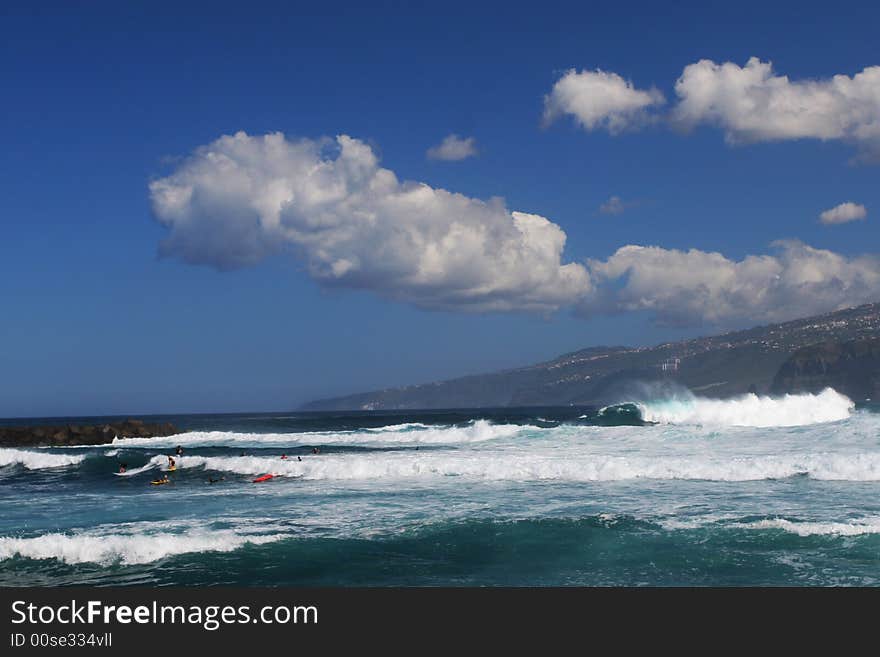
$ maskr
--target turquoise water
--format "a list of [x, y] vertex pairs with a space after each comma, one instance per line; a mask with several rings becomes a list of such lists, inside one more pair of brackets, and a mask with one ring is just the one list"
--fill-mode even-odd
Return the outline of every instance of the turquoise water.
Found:
[[[168, 417], [186, 432], [163, 439], [123, 439], [104, 447], [0, 451], [0, 585], [335, 585], [876, 585], [880, 580], [880, 418], [877, 407], [853, 408], [844, 397], [825, 394], [782, 400], [747, 398], [720, 403], [697, 399], [663, 400], [604, 410], [532, 409], [414, 413], [311, 413]], [[152, 486], [178, 444], [184, 448], [168, 486]], [[251, 480], [267, 472], [278, 476], [258, 485]], [[121, 461], [128, 465], [125, 477], [115, 474]]]

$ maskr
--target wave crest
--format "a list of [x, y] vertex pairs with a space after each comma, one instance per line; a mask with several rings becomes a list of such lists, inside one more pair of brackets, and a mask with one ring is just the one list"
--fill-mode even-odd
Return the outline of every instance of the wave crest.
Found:
[[143, 534], [72, 534], [52, 533], [30, 538], [0, 537], [0, 560], [10, 559], [16, 556], [33, 559], [55, 559], [69, 564], [90, 563], [107, 564], [120, 563], [125, 565], [150, 563], [177, 554], [200, 552], [229, 552], [249, 544], [261, 544], [280, 540], [285, 535], [243, 535], [230, 530], [213, 531], [197, 530], [179, 534], [167, 533]]
[[733, 526], [751, 529], [778, 529], [804, 537], [809, 536], [857, 536], [880, 533], [880, 518], [875, 517], [871, 518], [863, 518], [845, 522], [792, 521], [784, 518], [771, 518]]
[[246, 433], [215, 431], [185, 433], [170, 437], [136, 438], [116, 438], [113, 443], [119, 447], [154, 446], [172, 446], [178, 444], [190, 446], [221, 446], [225, 445], [258, 446], [270, 444], [279, 446], [318, 445], [353, 445], [444, 444], [458, 444], [479, 442], [512, 436], [523, 428], [533, 429], [537, 428], [505, 424], [499, 426], [481, 418], [465, 426], [430, 426], [417, 423], [410, 423], [360, 431], [342, 432], [262, 433]]
[[36, 452], [25, 450], [0, 448], [0, 467], [15, 465], [20, 465], [30, 470], [63, 467], [80, 463], [87, 455], [79, 454], [69, 455], [44, 452]]
[[[818, 453], [798, 455], [770, 455], [732, 458], [678, 457], [568, 456], [545, 456], [495, 453], [476, 455], [431, 455], [417, 456], [412, 454], [352, 455], [309, 457], [301, 461], [252, 456], [232, 457], [183, 456], [178, 461], [178, 468], [202, 468], [250, 476], [269, 473], [279, 476], [311, 481], [330, 480], [351, 480], [393, 482], [420, 478], [457, 477], [495, 481], [529, 481], [554, 480], [578, 482], [620, 481], [640, 479], [673, 480], [746, 481], [806, 476], [821, 480], [880, 481], [880, 453], [838, 454]], [[160, 466], [162, 457], [154, 457], [153, 462]]]
[[763, 428], [800, 426], [844, 420], [850, 416], [855, 407], [853, 401], [830, 387], [817, 394], [788, 394], [781, 397], [759, 396], [751, 393], [732, 399], [708, 399], [690, 395], [663, 400], [641, 402], [637, 403], [644, 421], [665, 424], [679, 424], [758, 427]]

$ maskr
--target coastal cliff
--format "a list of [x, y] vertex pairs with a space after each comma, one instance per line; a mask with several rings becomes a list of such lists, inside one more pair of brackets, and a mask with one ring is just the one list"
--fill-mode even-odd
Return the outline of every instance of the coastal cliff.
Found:
[[33, 447], [87, 445], [98, 445], [111, 443], [115, 437], [146, 437], [167, 436], [179, 433], [178, 429], [171, 423], [148, 423], [134, 419], [128, 419], [124, 421], [95, 425], [24, 426], [20, 427], [0, 427], [0, 447]]
[[776, 394], [804, 392], [817, 392], [827, 387], [831, 387], [855, 400], [877, 399], [880, 395], [880, 337], [842, 342], [826, 342], [798, 349], [780, 368], [772, 385], [772, 392]]

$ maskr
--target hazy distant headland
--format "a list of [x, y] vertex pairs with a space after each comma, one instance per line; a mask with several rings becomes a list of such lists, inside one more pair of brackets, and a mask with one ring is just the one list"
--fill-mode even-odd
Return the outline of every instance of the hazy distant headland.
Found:
[[728, 397], [753, 391], [762, 394], [815, 391], [829, 385], [856, 400], [880, 397], [880, 302], [802, 319], [650, 347], [593, 347], [560, 356], [556, 359], [522, 368], [314, 401], [302, 407], [306, 410], [349, 410], [588, 405], [612, 403], [627, 397], [638, 385], [669, 381], [706, 397]]

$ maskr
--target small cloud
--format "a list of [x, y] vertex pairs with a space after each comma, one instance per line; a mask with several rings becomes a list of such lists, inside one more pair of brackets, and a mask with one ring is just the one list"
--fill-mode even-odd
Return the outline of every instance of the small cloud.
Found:
[[439, 145], [429, 148], [427, 152], [427, 157], [432, 160], [453, 161], [460, 161], [475, 156], [478, 152], [475, 146], [475, 138], [471, 137], [466, 138], [462, 138], [455, 134], [449, 134]]
[[608, 200], [600, 205], [599, 212], [603, 214], [617, 215], [622, 213], [625, 209], [625, 205], [621, 198], [617, 196], [611, 196]]
[[586, 70], [579, 72], [571, 68], [557, 81], [545, 99], [543, 121], [546, 126], [562, 115], [570, 115], [586, 131], [603, 129], [614, 135], [626, 130], [638, 128], [654, 119], [650, 112], [651, 108], [661, 106], [666, 102], [662, 93], [656, 89], [638, 89], [631, 82], [612, 72]]
[[599, 206], [598, 213], [605, 215], [617, 215], [621, 214], [627, 210], [636, 207], [642, 203], [638, 200], [630, 201], [626, 201], [613, 194], [610, 198]]
[[845, 202], [836, 206], [821, 213], [819, 218], [822, 224], [829, 225], [845, 223], [866, 219], [867, 211], [865, 206], [851, 202]]

